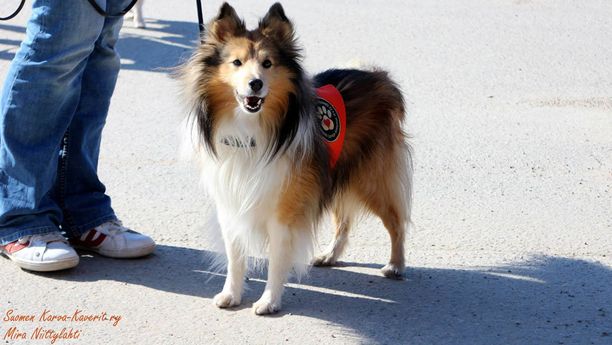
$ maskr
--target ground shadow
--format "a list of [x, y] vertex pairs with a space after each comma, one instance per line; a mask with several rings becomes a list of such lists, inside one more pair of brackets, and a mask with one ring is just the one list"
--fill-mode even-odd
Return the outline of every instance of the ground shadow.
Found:
[[176, 66], [182, 61], [188, 57], [193, 48], [197, 46], [199, 38], [198, 25], [196, 22], [191, 22], [160, 20], [148, 19], [146, 30], [123, 27], [121, 37], [117, 44], [117, 49], [122, 59], [122, 69], [159, 72], [167, 72], [168, 68]]
[[[291, 284], [285, 294], [283, 312], [276, 316], [281, 318], [289, 313], [326, 320], [338, 327], [339, 331], [362, 338], [366, 343], [395, 344], [603, 344], [612, 340], [612, 270], [597, 263], [558, 257], [540, 257], [520, 263], [486, 270], [472, 270], [408, 267], [406, 281], [392, 281], [381, 277], [378, 272], [380, 266], [344, 262], [343, 267], [331, 269], [313, 268], [309, 276], [299, 284]], [[160, 245], [153, 256], [139, 260], [112, 260], [91, 256], [81, 257], [82, 264], [72, 271], [47, 275], [51, 278], [76, 281], [114, 280], [174, 293], [206, 298], [211, 298], [222, 288], [223, 275], [210, 271], [212, 253], [186, 248]], [[263, 290], [263, 280], [249, 279], [242, 308], [249, 308]], [[366, 273], [350, 271], [351, 266], [358, 266]], [[179, 273], [171, 276], [164, 273], [172, 270]]]
[[16, 32], [17, 33], [25, 33], [26, 30], [25, 27], [21, 26], [6, 24], [0, 22], [0, 30]]
[[[176, 66], [187, 57], [199, 41], [198, 24], [194, 22], [172, 21], [165, 20], [147, 19], [147, 29], [135, 29], [125, 25], [121, 32], [121, 37], [117, 43], [116, 48], [122, 59], [122, 69], [157, 72], [167, 72], [168, 68]], [[1, 38], [0, 45], [9, 45], [9, 49], [0, 50], [0, 59], [10, 60], [14, 57], [15, 51], [21, 42], [17, 40]], [[0, 24], [0, 31], [4, 30], [19, 33], [25, 33], [25, 27], [12, 25]]]
[[[21, 43], [21, 41], [17, 40], [4, 38], [0, 38], [0, 45], [4, 46], [8, 46], [10, 48], [4, 48], [0, 49], [0, 60], [12, 60], [15, 54], [15, 50]], [[11, 25], [0, 23], [0, 31], [9, 31], [19, 33], [25, 33], [26, 30], [25, 27], [19, 26]]]

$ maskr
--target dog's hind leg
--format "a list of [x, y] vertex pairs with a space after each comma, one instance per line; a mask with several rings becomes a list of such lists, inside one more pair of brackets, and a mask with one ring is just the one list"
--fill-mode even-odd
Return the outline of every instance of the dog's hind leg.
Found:
[[338, 259], [343, 253], [348, 241], [348, 236], [354, 219], [359, 207], [354, 197], [349, 193], [345, 193], [341, 196], [337, 196], [334, 201], [332, 209], [332, 219], [335, 229], [334, 239], [329, 244], [326, 251], [322, 254], [314, 258], [312, 262], [313, 266], [331, 266], [336, 264]]
[[[361, 176], [361, 185], [366, 187], [358, 190], [360, 196], [366, 207], [375, 214], [380, 217], [390, 236], [391, 248], [391, 254], [388, 264], [382, 268], [382, 273], [387, 277], [393, 279], [402, 279], [405, 268], [404, 244], [407, 227], [410, 221], [412, 184], [412, 162], [410, 154], [410, 147], [405, 143], [394, 152], [388, 152], [384, 163], [377, 166], [384, 166], [384, 170], [378, 171], [373, 170], [370, 176]], [[367, 179], [383, 182], [367, 185]]]
[[385, 277], [393, 279], [402, 279], [405, 268], [405, 262], [404, 245], [406, 229], [406, 221], [400, 215], [398, 208], [392, 205], [388, 205], [385, 209], [375, 211], [382, 221], [390, 236], [391, 244], [391, 256], [388, 264], [382, 268], [382, 272]]
[[333, 240], [329, 244], [325, 252], [315, 257], [311, 263], [315, 266], [331, 266], [336, 264], [338, 259], [345, 249], [352, 220], [348, 217], [344, 217], [335, 212], [332, 215], [335, 228], [335, 232]]
[[404, 244], [407, 221], [406, 217], [404, 216], [405, 212], [401, 207], [399, 203], [395, 202], [397, 199], [387, 193], [378, 193], [375, 195], [371, 195], [363, 201], [367, 208], [380, 217], [390, 236], [391, 248], [391, 255], [388, 264], [382, 268], [382, 272], [385, 277], [393, 279], [402, 279], [405, 267]]

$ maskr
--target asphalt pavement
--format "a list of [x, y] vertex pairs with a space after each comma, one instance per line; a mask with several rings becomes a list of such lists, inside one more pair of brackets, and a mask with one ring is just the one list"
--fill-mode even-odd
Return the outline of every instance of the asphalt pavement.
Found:
[[[143, 5], [147, 29], [134, 29], [126, 22], [118, 47], [123, 63], [104, 134], [99, 170], [118, 215], [128, 226], [151, 235], [159, 245], [154, 255], [140, 260], [114, 260], [84, 253], [77, 269], [49, 274], [27, 273], [0, 257], [0, 342], [10, 344], [49, 344], [51, 340], [9, 339], [6, 334], [14, 327], [31, 337], [36, 328], [79, 331], [79, 339], [57, 340], [58, 344], [612, 344], [612, 44], [612, 1], [473, 0], [467, 1], [389, 1], [375, 0], [283, 1], [286, 13], [294, 22], [305, 56], [304, 64], [309, 73], [358, 61], [388, 69], [405, 94], [408, 111], [407, 125], [415, 151], [414, 223], [407, 240], [407, 270], [405, 281], [385, 280], [379, 271], [389, 256], [389, 237], [378, 219], [365, 217], [357, 224], [339, 268], [313, 268], [304, 280], [288, 284], [281, 313], [270, 317], [256, 317], [250, 309], [263, 290], [266, 275], [251, 272], [241, 307], [222, 311], [212, 305], [212, 297], [222, 288], [224, 271], [214, 268], [215, 249], [208, 220], [213, 205], [198, 185], [197, 171], [178, 157], [178, 124], [185, 114], [178, 83], [170, 77], [170, 70], [186, 58], [198, 43], [195, 1], [148, 1]], [[0, 82], [4, 81], [8, 66], [23, 36], [29, 9], [10, 22], [0, 22]], [[235, 1], [231, 2], [252, 28], [272, 1]], [[40, 321], [40, 315], [72, 315], [106, 315], [109, 321]], [[210, 20], [222, 1], [204, 1], [204, 17]], [[331, 237], [329, 223], [319, 230], [321, 250]], [[6, 321], [8, 313], [37, 316], [34, 321]]]

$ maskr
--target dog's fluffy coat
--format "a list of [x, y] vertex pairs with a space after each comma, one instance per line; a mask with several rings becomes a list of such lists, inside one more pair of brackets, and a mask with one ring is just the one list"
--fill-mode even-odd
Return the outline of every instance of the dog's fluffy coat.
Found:
[[[308, 79], [300, 64], [300, 50], [295, 40], [293, 27], [280, 4], [273, 5], [255, 30], [248, 30], [230, 5], [224, 3], [215, 19], [209, 23], [203, 42], [179, 71], [192, 112], [193, 125], [192, 138], [204, 181], [215, 203], [228, 259], [228, 274], [223, 290], [213, 300], [218, 307], [230, 307], [240, 304], [247, 256], [268, 253], [268, 279], [263, 295], [252, 307], [256, 314], [267, 314], [279, 311], [283, 286], [292, 268], [299, 272], [311, 262], [317, 224], [323, 213], [329, 210], [335, 223], [335, 236], [327, 252], [312, 260], [314, 265], [334, 265], [344, 249], [353, 220], [364, 210], [380, 216], [391, 237], [391, 259], [381, 271], [389, 278], [401, 278], [404, 268], [404, 236], [410, 219], [412, 163], [408, 144], [402, 128], [405, 112], [402, 94], [386, 72], [379, 70], [329, 70]], [[318, 117], [314, 114], [315, 88], [328, 84], [335, 86], [343, 96], [346, 107], [347, 123], [344, 146], [335, 167], [330, 167], [328, 152], [318, 126]]]

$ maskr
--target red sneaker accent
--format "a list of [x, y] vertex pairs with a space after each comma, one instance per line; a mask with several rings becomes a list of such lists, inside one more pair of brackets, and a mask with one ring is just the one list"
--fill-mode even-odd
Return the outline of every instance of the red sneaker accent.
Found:
[[89, 245], [92, 247], [96, 247], [102, 244], [102, 243], [106, 238], [108, 236], [95, 230], [92, 230], [90, 234], [98, 234], [99, 235], [94, 241], [93, 237], [95, 237], [92, 235], [91, 239], [89, 241]]
[[[107, 235], [104, 234], [92, 229], [83, 240], [77, 239], [72, 239], [70, 242], [76, 245], [78, 245], [86, 247], [97, 247], [102, 244], [102, 242], [106, 239]], [[98, 233], [98, 237], [94, 238]]]
[[95, 236], [96, 232], [95, 230], [90, 230], [87, 235], [83, 241], [84, 242], [89, 244], [92, 241], [94, 236]]
[[20, 250], [28, 247], [29, 245], [29, 241], [25, 243], [20, 243], [17, 241], [16, 241], [8, 244], [3, 247], [3, 250], [9, 254], [12, 254]]

